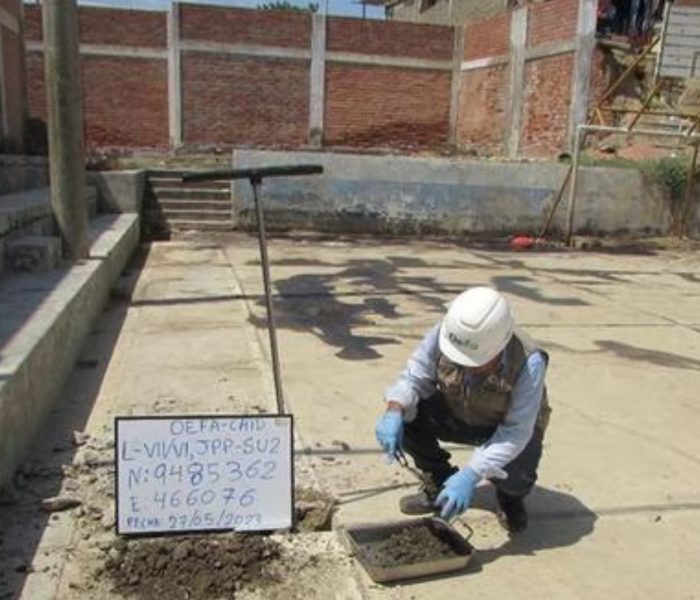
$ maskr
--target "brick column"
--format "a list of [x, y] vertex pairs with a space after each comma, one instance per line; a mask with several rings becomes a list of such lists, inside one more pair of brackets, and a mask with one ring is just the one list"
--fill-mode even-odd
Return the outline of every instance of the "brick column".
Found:
[[180, 39], [180, 8], [178, 0], [173, 0], [167, 15], [168, 71], [168, 98], [169, 120], [169, 135], [171, 148], [176, 148], [182, 145], [183, 141], [182, 130], [182, 93]]
[[325, 64], [326, 42], [326, 14], [313, 14], [312, 19], [310, 81], [309, 132], [309, 144], [314, 147], [321, 148], [323, 144], [324, 114], [325, 108]]
[[525, 49], [527, 37], [527, 21], [528, 9], [524, 7], [513, 11], [511, 17], [510, 40], [509, 94], [508, 99], [506, 136], [506, 147], [509, 158], [514, 159], [518, 155], [521, 136], [523, 115], [524, 92]]

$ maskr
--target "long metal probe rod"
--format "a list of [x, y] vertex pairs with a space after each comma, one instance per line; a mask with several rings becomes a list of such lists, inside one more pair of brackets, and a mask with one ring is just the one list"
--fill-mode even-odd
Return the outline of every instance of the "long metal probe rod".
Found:
[[258, 187], [263, 179], [259, 177], [251, 177], [250, 182], [252, 186], [257, 218], [259, 244], [262, 267], [268, 329], [277, 407], [278, 414], [284, 414], [284, 403], [276, 329], [271, 289], [269, 263], [265, 230], [264, 215], [258, 193]]

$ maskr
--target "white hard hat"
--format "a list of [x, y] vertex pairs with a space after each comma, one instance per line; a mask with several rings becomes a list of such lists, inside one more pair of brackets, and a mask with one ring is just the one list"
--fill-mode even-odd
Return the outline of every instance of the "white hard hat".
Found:
[[514, 321], [511, 310], [505, 297], [490, 287], [474, 287], [460, 294], [451, 304], [441, 324], [439, 336], [439, 346], [441, 351], [450, 361], [464, 366], [476, 367], [484, 365], [493, 359], [505, 348], [513, 333]]

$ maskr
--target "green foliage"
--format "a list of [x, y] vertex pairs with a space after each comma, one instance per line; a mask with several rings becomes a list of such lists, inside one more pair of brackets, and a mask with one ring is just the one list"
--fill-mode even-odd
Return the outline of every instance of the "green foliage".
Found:
[[641, 171], [652, 180], [660, 184], [668, 190], [671, 199], [674, 203], [680, 201], [683, 196], [686, 184], [689, 166], [687, 160], [681, 157], [665, 157], [654, 161], [646, 161], [642, 165]]
[[293, 4], [287, 0], [273, 0], [275, 1], [261, 3], [258, 8], [262, 10], [279, 10], [312, 12], [315, 13], [319, 10], [319, 3], [309, 2], [306, 8], [299, 6]]

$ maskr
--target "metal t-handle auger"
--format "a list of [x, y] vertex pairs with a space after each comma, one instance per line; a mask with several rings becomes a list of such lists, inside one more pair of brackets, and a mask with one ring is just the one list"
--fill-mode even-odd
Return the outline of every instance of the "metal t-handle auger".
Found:
[[183, 182], [201, 181], [215, 179], [248, 179], [251, 183], [256, 210], [260, 253], [261, 259], [269, 336], [277, 407], [278, 414], [284, 414], [284, 401], [278, 348], [270, 282], [270, 273], [263, 211], [258, 189], [264, 177], [293, 176], [319, 174], [323, 173], [323, 167], [319, 165], [287, 165], [245, 169], [219, 170], [185, 174], [182, 178]]

